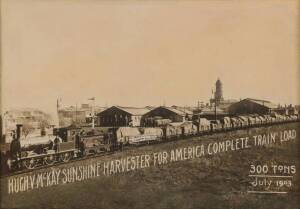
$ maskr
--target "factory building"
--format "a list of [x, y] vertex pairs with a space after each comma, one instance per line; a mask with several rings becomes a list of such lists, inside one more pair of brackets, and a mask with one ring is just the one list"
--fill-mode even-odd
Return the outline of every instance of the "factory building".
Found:
[[228, 110], [231, 115], [253, 114], [261, 114], [259, 115], [269, 114], [273, 112], [276, 112], [276, 110], [278, 107], [277, 105], [270, 102], [270, 101], [255, 99], [247, 98], [231, 105]]
[[171, 107], [161, 106], [154, 109], [153, 109], [147, 113], [142, 117], [142, 125], [145, 126], [155, 126], [156, 123], [160, 121], [178, 122], [182, 122], [193, 119], [192, 118], [192, 114], [193, 115], [192, 111], [186, 109]]
[[41, 129], [45, 129], [51, 128], [51, 127], [54, 123], [52, 118], [51, 115], [44, 112], [40, 110], [33, 108], [22, 108], [18, 109], [12, 109], [3, 113], [2, 124], [2, 135], [5, 135], [5, 141], [9, 143], [12, 139], [13, 133], [15, 130], [17, 124], [23, 124], [23, 128], [22, 131], [25, 136], [37, 133], [41, 134]]
[[295, 107], [294, 107], [290, 104], [291, 105], [280, 106], [276, 109], [274, 109], [274, 112], [278, 114], [285, 115], [298, 115], [299, 113], [298, 109]]
[[67, 127], [72, 125], [79, 126], [86, 126], [91, 125], [92, 121], [92, 117], [93, 111], [92, 109], [94, 109], [94, 115], [106, 109], [105, 107], [93, 106], [90, 104], [84, 104], [73, 106], [63, 107], [61, 103], [61, 100], [57, 100], [57, 113], [58, 117], [59, 127]]
[[105, 127], [114, 127], [131, 126], [136, 127], [141, 126], [141, 119], [143, 115], [150, 111], [150, 109], [148, 108], [125, 107], [118, 106], [113, 106], [97, 114], [97, 125], [99, 125]]
[[66, 107], [58, 110], [57, 112], [59, 121], [59, 127], [65, 127], [73, 125], [82, 125], [86, 123], [86, 113], [85, 111], [73, 106], [69, 106], [71, 107]]

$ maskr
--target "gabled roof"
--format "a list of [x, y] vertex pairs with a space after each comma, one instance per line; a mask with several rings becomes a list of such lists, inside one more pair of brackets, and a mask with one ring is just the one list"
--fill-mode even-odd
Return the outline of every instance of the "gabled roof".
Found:
[[148, 112], [151, 111], [147, 108], [142, 108], [132, 107], [128, 107], [114, 106], [120, 109], [133, 115], [143, 115]]
[[256, 99], [251, 98], [247, 98], [243, 100], [245, 100], [250, 101], [257, 104], [264, 106], [268, 108], [273, 109], [277, 108], [277, 105], [273, 103], [269, 102], [271, 101]]
[[140, 116], [145, 114], [146, 113], [150, 111], [148, 108], [144, 108], [132, 107], [127, 107], [117, 106], [113, 106], [109, 108], [108, 108], [105, 110], [97, 114], [98, 115], [111, 110], [112, 109], [116, 108], [123, 111], [128, 113], [132, 115], [136, 115]]
[[194, 114], [193, 113], [190, 109], [189, 107], [185, 107], [175, 106], [171, 106], [170, 108], [178, 110], [186, 114], [190, 115]]
[[158, 108], [164, 108], [179, 115], [184, 116], [187, 114], [190, 115], [194, 114], [190, 111], [188, 110], [183, 110], [172, 107], [168, 107], [162, 106]]
[[185, 114], [192, 115], [193, 113], [191, 111], [187, 110], [184, 111], [173, 107], [160, 106], [158, 107], [157, 107], [149, 111], [149, 113], [155, 112], [158, 109], [164, 109], [176, 114], [184, 117], [187, 115]]
[[144, 108], [151, 110], [157, 108], [154, 106], [147, 106]]

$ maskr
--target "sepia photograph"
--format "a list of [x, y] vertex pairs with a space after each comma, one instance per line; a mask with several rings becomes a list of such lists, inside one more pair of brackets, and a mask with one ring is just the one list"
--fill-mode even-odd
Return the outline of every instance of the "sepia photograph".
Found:
[[206, 209], [299, 209], [300, 198], [300, 142], [300, 40], [300, 0], [292, 0], [79, 0], [0, 0], [1, 11], [0, 74], [1, 146], [0, 197], [1, 209]]

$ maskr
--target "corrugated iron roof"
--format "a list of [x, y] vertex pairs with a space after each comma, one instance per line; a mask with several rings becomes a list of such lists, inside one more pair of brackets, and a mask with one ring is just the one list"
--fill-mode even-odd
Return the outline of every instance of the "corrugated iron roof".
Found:
[[277, 108], [277, 105], [269, 101], [265, 100], [256, 99], [250, 98], [246, 98], [248, 99], [244, 99], [255, 103], [256, 103], [263, 106], [267, 107], [271, 109], [273, 109]]
[[172, 108], [173, 108], [180, 111], [185, 113], [186, 114], [192, 115], [193, 113], [193, 112], [191, 109], [193, 108], [189, 107], [184, 106], [186, 107], [178, 106], [172, 105], [174, 106], [169, 107]]
[[115, 107], [120, 109], [133, 115], [143, 115], [150, 111], [150, 109], [146, 108], [129, 107], [127, 107], [115, 106]]
[[193, 113], [191, 111], [187, 110], [182, 110], [171, 107], [167, 107], [163, 106], [160, 108], [163, 108], [168, 109], [168, 110], [173, 112], [179, 115], [185, 116], [187, 114], [192, 115]]

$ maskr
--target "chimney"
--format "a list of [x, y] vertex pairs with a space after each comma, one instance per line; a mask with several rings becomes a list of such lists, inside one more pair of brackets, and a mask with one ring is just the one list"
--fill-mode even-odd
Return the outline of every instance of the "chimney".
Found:
[[23, 129], [22, 131], [23, 127], [23, 125], [22, 124], [18, 124], [16, 125], [17, 129], [17, 134], [16, 132], [17, 136], [17, 139], [20, 139], [21, 137]]
[[41, 130], [41, 136], [45, 136], [46, 135], [46, 131], [44, 127], [42, 127]]

